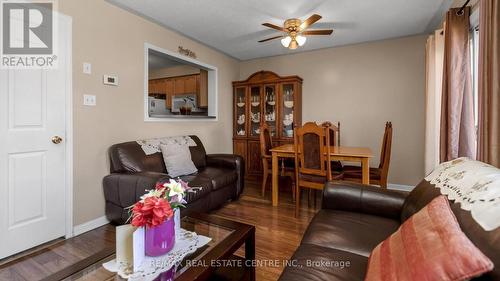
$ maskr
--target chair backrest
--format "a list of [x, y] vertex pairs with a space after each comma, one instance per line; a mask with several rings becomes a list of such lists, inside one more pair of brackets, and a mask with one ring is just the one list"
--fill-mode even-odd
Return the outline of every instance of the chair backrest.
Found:
[[340, 122], [337, 122], [337, 125], [335, 125], [331, 122], [330, 121], [326, 121], [321, 124], [324, 127], [329, 129], [328, 132], [329, 132], [330, 144], [332, 146], [340, 146]]
[[294, 141], [296, 156], [295, 154], [297, 172], [301, 174], [324, 176], [331, 180], [330, 146], [330, 138], [326, 128], [313, 122], [309, 122], [300, 127], [295, 128]]
[[382, 143], [381, 152], [380, 158], [379, 169], [381, 169], [382, 177], [387, 177], [389, 166], [391, 153], [392, 139], [392, 123], [390, 122], [386, 122], [385, 130], [383, 139]]
[[263, 123], [260, 128], [260, 147], [261, 157], [266, 157], [266, 156], [270, 157], [271, 155], [270, 149], [272, 149], [272, 139], [269, 126], [265, 123]]

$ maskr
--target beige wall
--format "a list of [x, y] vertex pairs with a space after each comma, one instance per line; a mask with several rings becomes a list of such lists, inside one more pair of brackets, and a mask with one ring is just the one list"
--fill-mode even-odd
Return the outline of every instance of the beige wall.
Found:
[[[232, 113], [231, 109], [232, 95], [231, 81], [238, 79], [239, 66], [238, 61], [114, 6], [102, 0], [65, 0], [58, 3], [61, 12], [73, 18], [73, 72], [74, 123], [74, 224], [77, 225], [104, 216], [104, 200], [101, 181], [110, 169], [106, 150], [114, 143], [152, 137], [189, 134], [198, 134], [209, 152], [231, 152]], [[144, 122], [143, 102], [144, 88], [144, 46], [145, 42], [173, 51], [180, 45], [195, 51], [200, 61], [213, 65], [218, 68], [219, 121], [203, 122]], [[102, 85], [102, 74], [118, 75], [120, 85], [116, 87]], [[84, 94], [97, 95], [97, 107], [83, 107], [82, 102]], [[87, 75], [82, 73], [82, 62], [92, 63], [92, 75]]]
[[245, 79], [254, 72], [260, 70], [269, 70], [281, 75], [298, 75], [304, 79], [303, 88], [303, 121], [329, 120], [341, 122], [341, 141], [344, 146], [370, 146], [376, 155], [371, 164], [378, 165], [380, 149], [385, 121], [391, 120], [394, 128], [392, 154], [389, 176], [389, 183], [415, 185], [424, 175], [424, 112], [425, 90], [425, 36], [410, 37], [320, 50], [289, 55], [247, 61], [240, 63], [240, 79]]
[[187, 75], [195, 74], [199, 74], [200, 72], [200, 68], [198, 68], [188, 65], [180, 65], [178, 66], [174, 66], [170, 67], [151, 70], [149, 72], [149, 79], [153, 79], [171, 77]]

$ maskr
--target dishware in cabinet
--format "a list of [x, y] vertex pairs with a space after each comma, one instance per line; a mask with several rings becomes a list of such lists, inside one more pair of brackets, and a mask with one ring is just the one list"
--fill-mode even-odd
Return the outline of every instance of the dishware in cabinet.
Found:
[[239, 87], [235, 88], [234, 99], [234, 114], [235, 118], [234, 123], [234, 135], [240, 137], [247, 137], [247, 114], [248, 110], [247, 109], [248, 101], [245, 87]]
[[273, 137], [277, 136], [276, 124], [277, 118], [277, 111], [278, 105], [277, 103], [276, 84], [264, 85], [264, 101], [263, 105], [264, 111], [264, 118], [263, 122], [267, 123], [270, 129], [271, 136]]
[[295, 124], [301, 124], [301, 90], [296, 83], [291, 82], [289, 83], [284, 83], [280, 84], [280, 116], [279, 124], [280, 130], [280, 138], [293, 138], [293, 131]]
[[[251, 75], [245, 80], [233, 82], [234, 93], [233, 98], [234, 115], [233, 152], [243, 157], [246, 164], [246, 174], [247, 178], [255, 178], [262, 175], [259, 140], [260, 132], [260, 127], [263, 123], [267, 123], [271, 129], [273, 144], [277, 145], [282, 142], [293, 142], [293, 126], [296, 124], [301, 124], [301, 95], [302, 79], [298, 76], [280, 76], [275, 73], [268, 71], [260, 71]], [[292, 121], [286, 121], [287, 125], [283, 124], [284, 118]], [[287, 101], [286, 108], [284, 103], [285, 99]], [[246, 128], [243, 134], [242, 128]], [[240, 105], [243, 109], [238, 109]], [[242, 118], [243, 112], [246, 112]]]
[[262, 106], [261, 102], [262, 100], [262, 95], [261, 86], [250, 86], [250, 96], [249, 94], [250, 101], [249, 115], [250, 120], [249, 127], [249, 135], [257, 138], [260, 134], [260, 126], [262, 115]]

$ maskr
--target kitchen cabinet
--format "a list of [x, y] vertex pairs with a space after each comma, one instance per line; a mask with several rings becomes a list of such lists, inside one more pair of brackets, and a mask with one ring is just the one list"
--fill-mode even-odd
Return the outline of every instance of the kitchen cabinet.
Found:
[[196, 93], [197, 87], [197, 77], [199, 77], [199, 75], [194, 75], [196, 76], [186, 76], [184, 79], [184, 93], [189, 94], [191, 94]]
[[177, 95], [184, 94], [185, 92], [185, 78], [183, 77], [173, 78], [174, 84], [174, 93], [172, 94]]
[[208, 107], [208, 71], [206, 70], [201, 70], [198, 79], [198, 99], [199, 107], [204, 107], [204, 108]]
[[162, 79], [164, 80], [164, 84], [166, 95], [166, 106], [169, 110], [171, 108], [172, 102], [172, 96], [174, 92], [174, 83], [172, 79]]
[[183, 76], [153, 79], [149, 80], [148, 91], [149, 94], [166, 94], [166, 107], [171, 109], [172, 96], [178, 95], [197, 94], [198, 107], [208, 107], [208, 71], [202, 69], [199, 74], [187, 75]]

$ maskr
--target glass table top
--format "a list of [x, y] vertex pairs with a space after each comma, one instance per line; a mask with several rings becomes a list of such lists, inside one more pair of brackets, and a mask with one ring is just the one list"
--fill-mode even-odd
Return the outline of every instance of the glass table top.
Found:
[[[193, 262], [186, 262], [189, 260], [193, 261], [201, 259], [215, 247], [235, 231], [235, 230], [205, 220], [189, 217], [184, 217], [181, 221], [181, 227], [186, 230], [195, 232], [195, 233], [211, 238], [210, 242], [185, 258], [177, 268], [176, 275], [175, 273], [176, 278], [180, 276], [192, 266]], [[116, 258], [114, 251], [113, 254], [110, 255], [93, 263], [83, 270], [80, 271], [63, 280], [124, 280], [115, 273], [107, 271], [101, 265]]]

